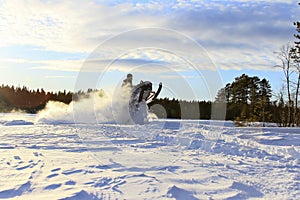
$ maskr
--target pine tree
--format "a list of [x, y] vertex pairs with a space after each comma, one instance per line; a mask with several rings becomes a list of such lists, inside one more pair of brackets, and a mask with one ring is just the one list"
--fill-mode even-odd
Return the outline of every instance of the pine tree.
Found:
[[259, 83], [259, 100], [256, 105], [254, 109], [255, 118], [256, 120], [264, 123], [271, 120], [270, 103], [271, 105], [270, 99], [272, 95], [272, 92], [271, 87], [269, 83], [270, 82], [265, 79], [262, 79]]
[[284, 126], [283, 127], [287, 126], [286, 119], [285, 104], [283, 99], [283, 95], [281, 92], [279, 99], [280, 99], [279, 102], [278, 107], [280, 114], [279, 113], [279, 118], [280, 126]]
[[226, 90], [225, 88], [221, 88], [218, 92], [217, 95], [215, 99], [215, 103], [226, 103], [228, 102], [226, 96]]
[[250, 78], [249, 87], [250, 91], [249, 92], [250, 108], [249, 113], [250, 111], [250, 121], [256, 121], [255, 118], [255, 107], [257, 104], [259, 100], [259, 85], [260, 79], [256, 76]]

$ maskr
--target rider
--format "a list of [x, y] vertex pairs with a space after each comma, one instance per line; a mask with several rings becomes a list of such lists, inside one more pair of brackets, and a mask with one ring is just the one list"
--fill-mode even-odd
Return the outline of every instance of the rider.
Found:
[[132, 84], [133, 76], [130, 72], [129, 74], [128, 72], [127, 77], [124, 81], [123, 79], [122, 87], [128, 87], [132, 88]]

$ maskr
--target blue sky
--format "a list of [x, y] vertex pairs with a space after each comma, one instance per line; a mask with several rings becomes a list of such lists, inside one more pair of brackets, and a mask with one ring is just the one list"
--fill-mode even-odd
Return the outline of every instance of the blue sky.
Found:
[[101, 0], [89, 1], [76, 1], [0, 0], [0, 84], [27, 86], [32, 89], [41, 88], [48, 90], [69, 90], [74, 91], [91, 87], [103, 88], [110, 92], [114, 92], [129, 71], [133, 73], [135, 84], [142, 80], [151, 80], [156, 86], [160, 81], [165, 85], [162, 96], [188, 99], [211, 100], [219, 88], [244, 73], [269, 80], [275, 93], [280, 89], [283, 83], [283, 73], [272, 67], [280, 63], [274, 54], [283, 45], [294, 42], [293, 36], [295, 32], [294, 21], [300, 20], [300, 9], [295, 0], [234, 0], [152, 1], [105, 1]]

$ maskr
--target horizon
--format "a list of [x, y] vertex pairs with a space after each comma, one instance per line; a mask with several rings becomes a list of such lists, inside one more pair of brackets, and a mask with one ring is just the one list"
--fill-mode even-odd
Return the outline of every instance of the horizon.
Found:
[[[283, 87], [283, 72], [273, 67], [280, 63], [273, 52], [279, 51], [280, 47], [289, 43], [293, 43], [295, 30], [293, 23], [300, 18], [298, 2], [293, 0], [261, 1], [234, 0], [226, 1], [170, 1], [161, 3], [154, 1], [96, 1], [82, 2], [78, 1], [66, 2], [52, 2], [32, 0], [29, 4], [24, 1], [1, 1], [0, 8], [2, 15], [0, 19], [0, 36], [2, 40], [0, 47], [0, 84], [16, 86], [20, 85], [35, 89], [42, 88], [48, 91], [61, 91], [65, 90], [75, 92], [80, 88], [84, 90], [88, 88], [102, 89], [114, 92], [127, 73], [134, 73], [134, 84], [142, 80], [151, 80], [156, 86], [160, 81], [165, 85], [160, 97], [164, 97], [190, 100], [213, 100], [217, 91], [244, 73], [250, 76], [257, 76], [261, 79], [265, 78], [270, 82], [274, 95]], [[80, 79], [84, 75], [84, 80]]]
[[[90, 90], [95, 91], [102, 91], [107, 94], [112, 96], [114, 95], [113, 92], [115, 92], [110, 90], [106, 91], [105, 89], [101, 88], [86, 88], [86, 90], [82, 90], [82, 89], [75, 91], [64, 89], [52, 90], [48, 90], [42, 87], [32, 88], [25, 85], [11, 85], [2, 83], [1, 82], [0, 87], [10, 87], [10, 88], [14, 87], [15, 89], [20, 88], [20, 89], [25, 88], [29, 91], [36, 92], [43, 90], [46, 93], [51, 93], [56, 94], [62, 92], [70, 93], [70, 91], [73, 95], [79, 92], [79, 93], [82, 92], [86, 93]], [[159, 95], [158, 99], [162, 99], [166, 98], [169, 99], [173, 99], [173, 98], [180, 101], [195, 101], [199, 102], [203, 101], [208, 102], [212, 102], [216, 99], [187, 99], [177, 98], [173, 96], [163, 96]], [[272, 88], [271, 87], [272, 91], [272, 99], [274, 99], [274, 96], [277, 94], [273, 94], [274, 93]], [[249, 76], [250, 77], [254, 77], [255, 75], [252, 76], [248, 74], [242, 73]], [[239, 75], [233, 78], [233, 80], [236, 78], [241, 76], [242, 74]], [[265, 78], [263, 77], [257, 77], [261, 80]], [[121, 87], [120, 82], [119, 84], [118, 82], [117, 87]], [[225, 84], [224, 86], [227, 84], [231, 84], [233, 81]], [[267, 78], [266, 80], [270, 83], [270, 82]], [[153, 88], [153, 90], [157, 89], [158, 88]], [[154, 85], [157, 86], [157, 85], [158, 84]]]

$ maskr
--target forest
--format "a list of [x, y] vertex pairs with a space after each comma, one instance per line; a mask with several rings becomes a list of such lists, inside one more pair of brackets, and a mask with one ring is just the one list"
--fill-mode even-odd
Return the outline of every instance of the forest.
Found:
[[68, 104], [72, 101], [73, 93], [64, 91], [55, 93], [51, 92], [45, 92], [44, 89], [30, 90], [26, 86], [21, 87], [17, 87], [5, 85], [0, 85], [0, 112], [22, 111], [30, 113], [35, 113], [44, 108], [48, 101], [59, 101]]

